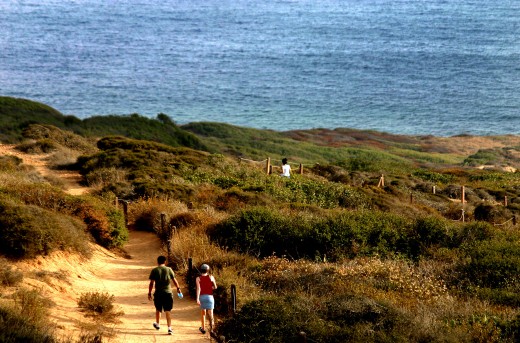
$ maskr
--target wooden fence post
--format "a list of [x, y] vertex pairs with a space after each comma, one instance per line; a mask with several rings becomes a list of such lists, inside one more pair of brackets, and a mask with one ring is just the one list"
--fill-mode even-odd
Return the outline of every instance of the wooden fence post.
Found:
[[504, 206], [507, 207], [508, 205], [508, 199], [506, 194], [504, 197]]
[[190, 295], [190, 296], [194, 297], [195, 295], [195, 290], [193, 286], [193, 261], [191, 257], [189, 259], [188, 257], [188, 262], [187, 281], [188, 291]]
[[413, 203], [414, 199], [413, 198], [413, 193], [410, 193], [410, 203], [414, 204]]
[[269, 167], [269, 173], [267, 174], [271, 175], [273, 171], [273, 167], [271, 164]]
[[465, 186], [461, 186], [461, 202], [463, 206], [466, 201], [465, 198]]
[[301, 331], [300, 333], [299, 331], [298, 338], [298, 342], [301, 343], [307, 343], [307, 336], [305, 332]]
[[115, 197], [115, 205], [116, 209], [118, 209], [118, 205], [119, 201], [118, 197]]
[[299, 174], [302, 175], [303, 175], [303, 164], [300, 163], [299, 166]]
[[122, 201], [123, 205], [123, 209], [124, 217], [125, 227], [128, 227], [128, 201], [124, 200]]
[[436, 187], [434, 184], [432, 187], [432, 193], [435, 194], [436, 194]]
[[166, 243], [167, 253], [168, 264], [172, 267], [173, 258], [171, 249], [171, 245], [172, 233], [169, 227], [167, 227], [166, 220], [166, 215], [165, 213], [161, 213], [160, 217], [161, 221], [161, 232], [163, 235], [166, 231], [167, 233], [167, 239]]
[[268, 157], [266, 163], [266, 174], [269, 175], [270, 173], [270, 167], [271, 163], [270, 161], [270, 157]]
[[385, 186], [384, 181], [384, 176], [382, 173], [379, 181], [378, 186], [379, 187], [383, 187]]

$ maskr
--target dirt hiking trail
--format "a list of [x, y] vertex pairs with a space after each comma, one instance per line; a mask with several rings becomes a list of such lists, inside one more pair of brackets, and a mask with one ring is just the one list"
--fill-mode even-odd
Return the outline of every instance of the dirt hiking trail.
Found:
[[[156, 257], [164, 253], [159, 240], [155, 234], [146, 232], [130, 231], [129, 240], [124, 249], [130, 258], [121, 256], [96, 245], [92, 245], [92, 257], [88, 259], [66, 252], [57, 252], [31, 260], [18, 262], [13, 265], [24, 272], [24, 285], [38, 289], [42, 295], [51, 299], [55, 303], [51, 308], [51, 318], [58, 326], [58, 336], [66, 339], [77, 340], [92, 320], [85, 318], [78, 308], [77, 301], [81, 294], [88, 292], [96, 292], [107, 293], [115, 296], [115, 307], [124, 313], [116, 324], [108, 324], [111, 336], [103, 336], [103, 342], [117, 343], [124, 342], [132, 343], [163, 342], [193, 343], [211, 341], [209, 334], [203, 335], [197, 330], [200, 325], [199, 308], [195, 301], [188, 296], [180, 300], [175, 297], [172, 318], [173, 335], [168, 335], [165, 316], [161, 318], [161, 330], [155, 330], [152, 325], [155, 320], [155, 311], [153, 303], [147, 299], [150, 270], [156, 266]], [[45, 177], [58, 177], [62, 179], [67, 193], [77, 195], [88, 192], [88, 188], [79, 185], [81, 178], [77, 172], [51, 170], [46, 163], [49, 154], [32, 155], [22, 153], [14, 149], [14, 145], [0, 144], [0, 155], [13, 155], [22, 159], [24, 164], [33, 166], [38, 173]], [[181, 276], [176, 277], [185, 294], [189, 293]]]

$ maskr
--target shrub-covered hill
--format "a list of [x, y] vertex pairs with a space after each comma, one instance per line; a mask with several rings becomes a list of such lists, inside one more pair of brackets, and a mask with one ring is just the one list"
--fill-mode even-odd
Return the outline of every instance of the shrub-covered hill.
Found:
[[[135, 228], [156, 231], [165, 244], [173, 237], [173, 261], [182, 272], [188, 258], [211, 265], [219, 283], [216, 333], [236, 342], [296, 342], [302, 340], [302, 331], [311, 342], [518, 342], [520, 326], [520, 237], [517, 220], [520, 208], [520, 178], [517, 172], [504, 171], [505, 166], [514, 167], [517, 137], [496, 138], [454, 137], [445, 139], [409, 137], [345, 130], [315, 130], [281, 133], [214, 123], [196, 123], [182, 126], [212, 150], [206, 151], [121, 135], [99, 136], [95, 149], [85, 149], [75, 164], [92, 190], [90, 197], [72, 198], [42, 182], [10, 156], [0, 160], [0, 216], [6, 225], [28, 229], [9, 233], [9, 248], [21, 237], [36, 237], [35, 245], [28, 256], [56, 249], [82, 250], [74, 238], [88, 234], [107, 246], [119, 246], [125, 240], [125, 231], [120, 229], [121, 213], [109, 211], [115, 197], [129, 201], [129, 215]], [[85, 142], [79, 137], [61, 133], [48, 125], [32, 125], [25, 130], [37, 146]], [[279, 177], [278, 159], [288, 156], [294, 170], [291, 178]], [[238, 286], [238, 313], [229, 317], [229, 291], [231, 284]], [[272, 173], [267, 173], [266, 157], [274, 162]], [[304, 164], [303, 174], [298, 173], [298, 163]], [[167, 225], [162, 225], [163, 214], [167, 214]], [[461, 202], [463, 189], [466, 202]]]
[[51, 107], [34, 101], [9, 97], [0, 97], [0, 141], [6, 143], [13, 143], [23, 141], [23, 131], [31, 124], [47, 124], [79, 134], [85, 137], [101, 137], [111, 135], [120, 135], [132, 138], [149, 140], [159, 142], [173, 146], [184, 146], [202, 150], [209, 150], [196, 136], [180, 128], [166, 114], [158, 114], [154, 120], [137, 114], [118, 116], [114, 115], [90, 117], [82, 120], [70, 115], [66, 116]]

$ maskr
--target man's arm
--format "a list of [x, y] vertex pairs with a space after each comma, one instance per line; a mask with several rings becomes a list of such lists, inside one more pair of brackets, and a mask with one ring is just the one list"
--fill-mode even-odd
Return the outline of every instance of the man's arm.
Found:
[[180, 286], [178, 282], [175, 277], [172, 279], [172, 281], [175, 285], [177, 289], [178, 294], [179, 293], [181, 289], [180, 290]]
[[150, 280], [149, 286], [148, 299], [151, 300], [152, 300], [152, 292], [154, 284], [154, 280]]

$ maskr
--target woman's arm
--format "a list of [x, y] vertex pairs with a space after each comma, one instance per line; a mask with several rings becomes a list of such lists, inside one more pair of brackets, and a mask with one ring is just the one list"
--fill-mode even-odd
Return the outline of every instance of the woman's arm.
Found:
[[212, 287], [213, 289], [217, 289], [217, 286], [216, 281], [213, 275], [210, 276], [212, 283]]
[[198, 276], [196, 279], [196, 298], [197, 304], [201, 305], [200, 304], [200, 279]]

